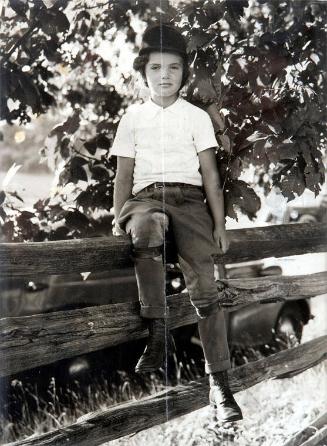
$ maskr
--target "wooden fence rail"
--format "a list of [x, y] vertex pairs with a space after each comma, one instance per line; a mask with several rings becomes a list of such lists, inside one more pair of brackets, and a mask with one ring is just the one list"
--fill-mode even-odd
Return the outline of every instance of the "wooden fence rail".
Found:
[[[139, 315], [139, 307], [137, 302], [122, 303], [98, 306], [19, 317], [12, 317], [0, 319], [0, 355], [2, 359], [0, 363], [0, 376], [11, 374], [31, 368], [43, 365], [76, 355], [86, 353], [133, 340], [139, 339], [147, 335], [147, 331]], [[252, 279], [233, 279], [221, 281], [221, 297], [224, 308], [232, 310], [246, 304], [297, 299], [301, 297], [312, 297], [320, 294], [327, 293], [327, 272], [301, 276], [281, 276]], [[171, 309], [170, 327], [174, 328], [196, 322], [197, 318], [186, 292], [168, 297], [168, 304]]]
[[301, 431], [294, 435], [291, 439], [286, 442], [283, 446], [302, 446], [304, 445], [309, 446], [309, 444], [312, 446], [321, 442], [321, 440], [327, 438], [327, 411], [325, 413], [313, 421], [306, 427]]
[[[131, 266], [130, 253], [130, 241], [128, 237], [117, 237], [109, 236], [91, 238], [49, 242], [9, 243], [0, 243], [0, 272], [2, 276], [13, 276], [34, 277], [43, 274], [63, 274], [75, 272], [101, 271]], [[228, 231], [231, 241], [230, 248], [226, 254], [216, 256], [216, 261], [225, 264], [260, 259], [270, 257], [279, 257], [316, 252], [327, 252], [327, 225], [323, 223], [312, 223], [308, 224], [280, 225], [233, 230]]]
[[[201, 380], [172, 388], [166, 390], [139, 401], [123, 403], [107, 409], [88, 414], [80, 418], [73, 424], [39, 436], [10, 444], [10, 446], [71, 446], [96, 446], [115, 439], [138, 432], [191, 412], [207, 405], [208, 385], [206, 378]], [[232, 370], [229, 373], [232, 391], [236, 392], [247, 389], [262, 381], [274, 378], [283, 378], [296, 375], [326, 359], [327, 355], [327, 336], [323, 336], [294, 348], [245, 365]]]

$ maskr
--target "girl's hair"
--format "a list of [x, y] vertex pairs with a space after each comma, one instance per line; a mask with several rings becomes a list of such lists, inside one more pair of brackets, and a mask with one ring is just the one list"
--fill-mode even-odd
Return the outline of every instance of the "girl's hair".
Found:
[[[146, 86], [148, 87], [148, 86], [145, 73], [145, 69], [147, 62], [148, 64], [150, 52], [147, 53], [136, 57], [133, 63], [133, 68], [140, 73], [143, 79]], [[182, 57], [183, 61], [183, 73], [181, 85], [179, 90], [183, 88], [187, 81], [189, 77], [190, 73], [189, 65], [188, 61], [186, 57], [183, 57], [177, 52], [173, 54], [177, 54]], [[168, 51], [172, 53], [174, 52], [172, 51]]]

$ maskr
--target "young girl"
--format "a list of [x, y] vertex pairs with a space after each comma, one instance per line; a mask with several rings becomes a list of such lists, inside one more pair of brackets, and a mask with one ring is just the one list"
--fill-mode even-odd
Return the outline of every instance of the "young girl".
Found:
[[147, 346], [135, 369], [138, 373], [154, 371], [164, 365], [170, 343], [166, 320], [169, 310], [166, 303], [165, 288], [165, 269], [163, 258], [165, 237], [168, 230], [172, 231], [180, 265], [192, 303], [199, 317], [198, 327], [204, 353], [206, 371], [210, 376], [210, 403], [215, 408], [218, 419], [222, 421], [233, 421], [242, 419], [242, 413], [231, 392], [228, 381], [227, 370], [231, 367], [226, 332], [224, 314], [220, 306], [214, 275], [213, 253], [226, 252], [228, 244], [225, 228], [223, 195], [215, 157], [216, 138], [209, 114], [179, 97], [179, 92], [186, 82], [189, 75], [189, 71], [185, 40], [178, 30], [170, 25], [159, 24], [148, 27], [144, 33], [141, 49], [133, 67], [140, 72], [152, 97], [143, 104], [133, 104], [121, 119], [110, 154], [117, 156], [117, 170], [114, 193], [115, 235], [127, 233], [131, 235], [141, 310], [141, 316], [148, 322], [149, 336]]

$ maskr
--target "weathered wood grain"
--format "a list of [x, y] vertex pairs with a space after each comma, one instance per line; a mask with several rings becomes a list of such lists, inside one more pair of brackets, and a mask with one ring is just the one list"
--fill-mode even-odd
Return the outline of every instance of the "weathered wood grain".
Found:
[[231, 305], [235, 306], [259, 302], [263, 303], [296, 299], [303, 297], [311, 297], [327, 293], [327, 272], [322, 272], [313, 274], [297, 276], [272, 276], [259, 278], [225, 279], [217, 281], [218, 290], [220, 291], [223, 304], [227, 307]]
[[[64, 444], [68, 446], [96, 446], [104, 443], [154, 426], [201, 408], [208, 404], [208, 386], [206, 378], [195, 382], [171, 388], [142, 400], [124, 403], [105, 410], [90, 413], [82, 417], [73, 424], [39, 436], [10, 444], [10, 446], [60, 446]], [[260, 382], [285, 375], [285, 369], [293, 374], [308, 369], [327, 358], [327, 336], [323, 336], [300, 346], [242, 366], [229, 372], [231, 387], [234, 392], [246, 389]]]
[[325, 426], [318, 431], [311, 437], [303, 443], [302, 442], [301, 446], [326, 446], [326, 442], [323, 440], [326, 440], [327, 436], [327, 426]]
[[[63, 311], [20, 317], [0, 318], [0, 377], [35, 367], [51, 363], [63, 359], [142, 338], [147, 335], [146, 327], [139, 315], [139, 306], [138, 302], [122, 303], [90, 307], [74, 310]], [[221, 301], [227, 312], [251, 303], [266, 302], [295, 299], [327, 293], [327, 272], [303, 276], [281, 276], [257, 279], [239, 279], [225, 280], [221, 287]], [[168, 305], [171, 309], [169, 323], [172, 328], [196, 322], [197, 318], [194, 308], [190, 303], [187, 292], [168, 297]]]
[[[297, 433], [286, 442], [283, 446], [303, 446], [303, 443], [309, 440], [316, 441], [317, 437], [313, 440], [313, 438], [317, 433], [319, 438], [319, 442], [321, 441], [321, 435], [324, 431], [322, 430], [327, 428], [327, 412], [326, 412], [314, 420], [307, 426], [301, 431]], [[327, 435], [326, 429], [324, 435]]]
[[[131, 248], [129, 237], [117, 237], [110, 236], [49, 242], [5, 243], [0, 244], [0, 271], [2, 275], [30, 277], [43, 274], [62, 274], [75, 272], [102, 271], [131, 266], [130, 254]], [[216, 261], [225, 264], [258, 259], [327, 251], [327, 225], [323, 223], [306, 223], [308, 224], [279, 225], [227, 231], [232, 242], [228, 251], [225, 255], [216, 255]]]

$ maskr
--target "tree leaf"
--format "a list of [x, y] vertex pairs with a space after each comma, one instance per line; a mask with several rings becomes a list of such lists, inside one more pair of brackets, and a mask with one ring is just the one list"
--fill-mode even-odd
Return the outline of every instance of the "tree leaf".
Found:
[[91, 170], [92, 174], [92, 179], [100, 181], [105, 179], [109, 179], [109, 175], [108, 171], [104, 168], [99, 166], [95, 166], [94, 168], [93, 166]]
[[70, 23], [68, 19], [65, 14], [61, 11], [57, 9], [52, 8], [47, 10], [43, 9], [40, 14], [40, 21], [42, 29], [45, 34], [51, 35], [55, 35], [59, 33], [68, 31], [70, 27]]
[[65, 226], [60, 226], [50, 233], [49, 238], [48, 236], [49, 241], [62, 240], [69, 238], [67, 236], [70, 230]]
[[270, 147], [266, 149], [266, 152], [268, 157], [270, 161], [276, 163], [283, 160], [290, 160], [288, 159], [295, 160], [298, 156], [298, 152], [296, 143], [292, 142], [288, 143], [281, 143], [277, 141], [279, 140], [275, 140], [271, 145]]
[[224, 5], [212, 0], [206, 0], [203, 5], [203, 9], [200, 9], [200, 11], [203, 15], [203, 11], [210, 20], [210, 24], [217, 22], [217, 21], [222, 19], [224, 14]]
[[238, 18], [242, 16], [244, 12], [244, 8], [247, 8], [248, 6], [248, 0], [236, 0], [238, 1], [232, 0], [226, 0], [226, 3], [227, 9], [229, 12], [233, 17]]
[[298, 196], [301, 196], [305, 189], [305, 179], [304, 174], [301, 170], [297, 164], [294, 164], [287, 173], [282, 179], [279, 186], [282, 193], [287, 199], [289, 201], [295, 198], [297, 193]]
[[235, 180], [228, 183], [225, 190], [227, 208], [226, 215], [237, 220], [237, 215], [234, 208], [235, 207], [239, 208], [242, 212], [248, 216], [251, 220], [255, 218], [256, 214], [261, 207], [261, 203], [260, 199], [253, 189], [245, 182], [241, 180]]
[[87, 217], [83, 214], [77, 210], [68, 213], [65, 218], [67, 226], [71, 228], [77, 229], [82, 231], [86, 229], [89, 225], [89, 221]]
[[58, 39], [57, 35], [51, 37], [51, 39], [46, 41], [44, 48], [44, 53], [48, 60], [54, 62], [60, 63], [61, 61], [61, 56], [58, 51], [57, 51], [60, 45], [59, 39]]
[[240, 158], [238, 157], [232, 161], [229, 167], [230, 178], [236, 180], [234, 179], [238, 179], [238, 178], [242, 172], [243, 168], [243, 164]]
[[87, 189], [88, 190], [83, 191], [77, 196], [76, 201], [76, 202], [78, 206], [82, 206], [84, 208], [91, 208], [93, 201], [94, 198], [91, 190]]
[[3, 223], [6, 221], [7, 215], [5, 211], [1, 205], [0, 207], [0, 218], [2, 219]]
[[75, 157], [71, 158], [71, 167], [73, 167], [73, 168], [82, 166], [88, 163], [88, 160], [85, 158], [81, 156], [73, 156]]
[[87, 182], [88, 180], [86, 171], [81, 167], [78, 165], [74, 165], [76, 166], [72, 166], [70, 170], [71, 177], [70, 181], [74, 182], [75, 183], [80, 180], [83, 181]]
[[4, 203], [6, 196], [5, 192], [4, 191], [0, 191], [0, 206]]
[[221, 144], [221, 145], [226, 152], [229, 153], [231, 152], [231, 145], [230, 138], [226, 135], [218, 135], [218, 139]]
[[37, 210], [38, 212], [42, 212], [43, 211], [45, 206], [46, 206], [44, 201], [41, 199], [38, 200], [38, 201], [33, 204], [33, 208]]
[[96, 137], [89, 140], [84, 143], [84, 146], [91, 155], [94, 155], [96, 153], [97, 147], [97, 139]]
[[187, 46], [187, 51], [190, 52], [194, 51], [201, 47], [202, 47], [212, 39], [212, 36], [199, 29], [193, 29], [188, 41]]
[[80, 113], [77, 109], [72, 116], [68, 118], [65, 122], [54, 127], [49, 134], [48, 137], [57, 136], [58, 140], [62, 139], [64, 134], [67, 135], [72, 135], [78, 130], [80, 121]]
[[31, 77], [22, 72], [17, 74], [17, 87], [16, 92], [17, 96], [21, 103], [25, 105], [29, 105], [32, 109], [34, 113], [39, 113], [41, 110], [41, 101], [40, 94], [38, 89], [34, 83]]
[[29, 8], [28, 5], [28, 1], [26, 0], [9, 0], [9, 4], [12, 9], [18, 14], [16, 15], [25, 16]]
[[63, 139], [60, 144], [60, 155], [61, 155], [63, 159], [65, 159], [69, 158], [70, 154], [69, 144], [70, 142], [69, 138], [63, 138]]
[[192, 100], [199, 101], [203, 103], [213, 103], [219, 100], [217, 96], [216, 91], [209, 76], [203, 77], [202, 78], [199, 74], [193, 84], [193, 89]]
[[2, 233], [6, 235], [7, 239], [7, 241], [13, 241], [15, 237], [15, 231], [14, 222], [11, 220], [7, 221], [1, 226]]
[[26, 211], [22, 211], [18, 217], [16, 217], [16, 223], [18, 226], [21, 232], [23, 233], [24, 239], [31, 239], [35, 231], [35, 225], [31, 222], [31, 218], [35, 217], [34, 213], [33, 213]]
[[311, 151], [310, 147], [302, 145], [301, 157], [303, 157], [304, 167], [303, 171], [305, 178], [305, 183], [306, 187], [312, 191], [317, 195], [321, 189], [319, 184], [323, 184], [325, 179], [324, 170], [324, 166], [320, 157], [320, 152], [316, 150]]
[[111, 145], [111, 143], [110, 139], [105, 136], [106, 135], [101, 134], [96, 138], [97, 146], [101, 149], [109, 149]]

